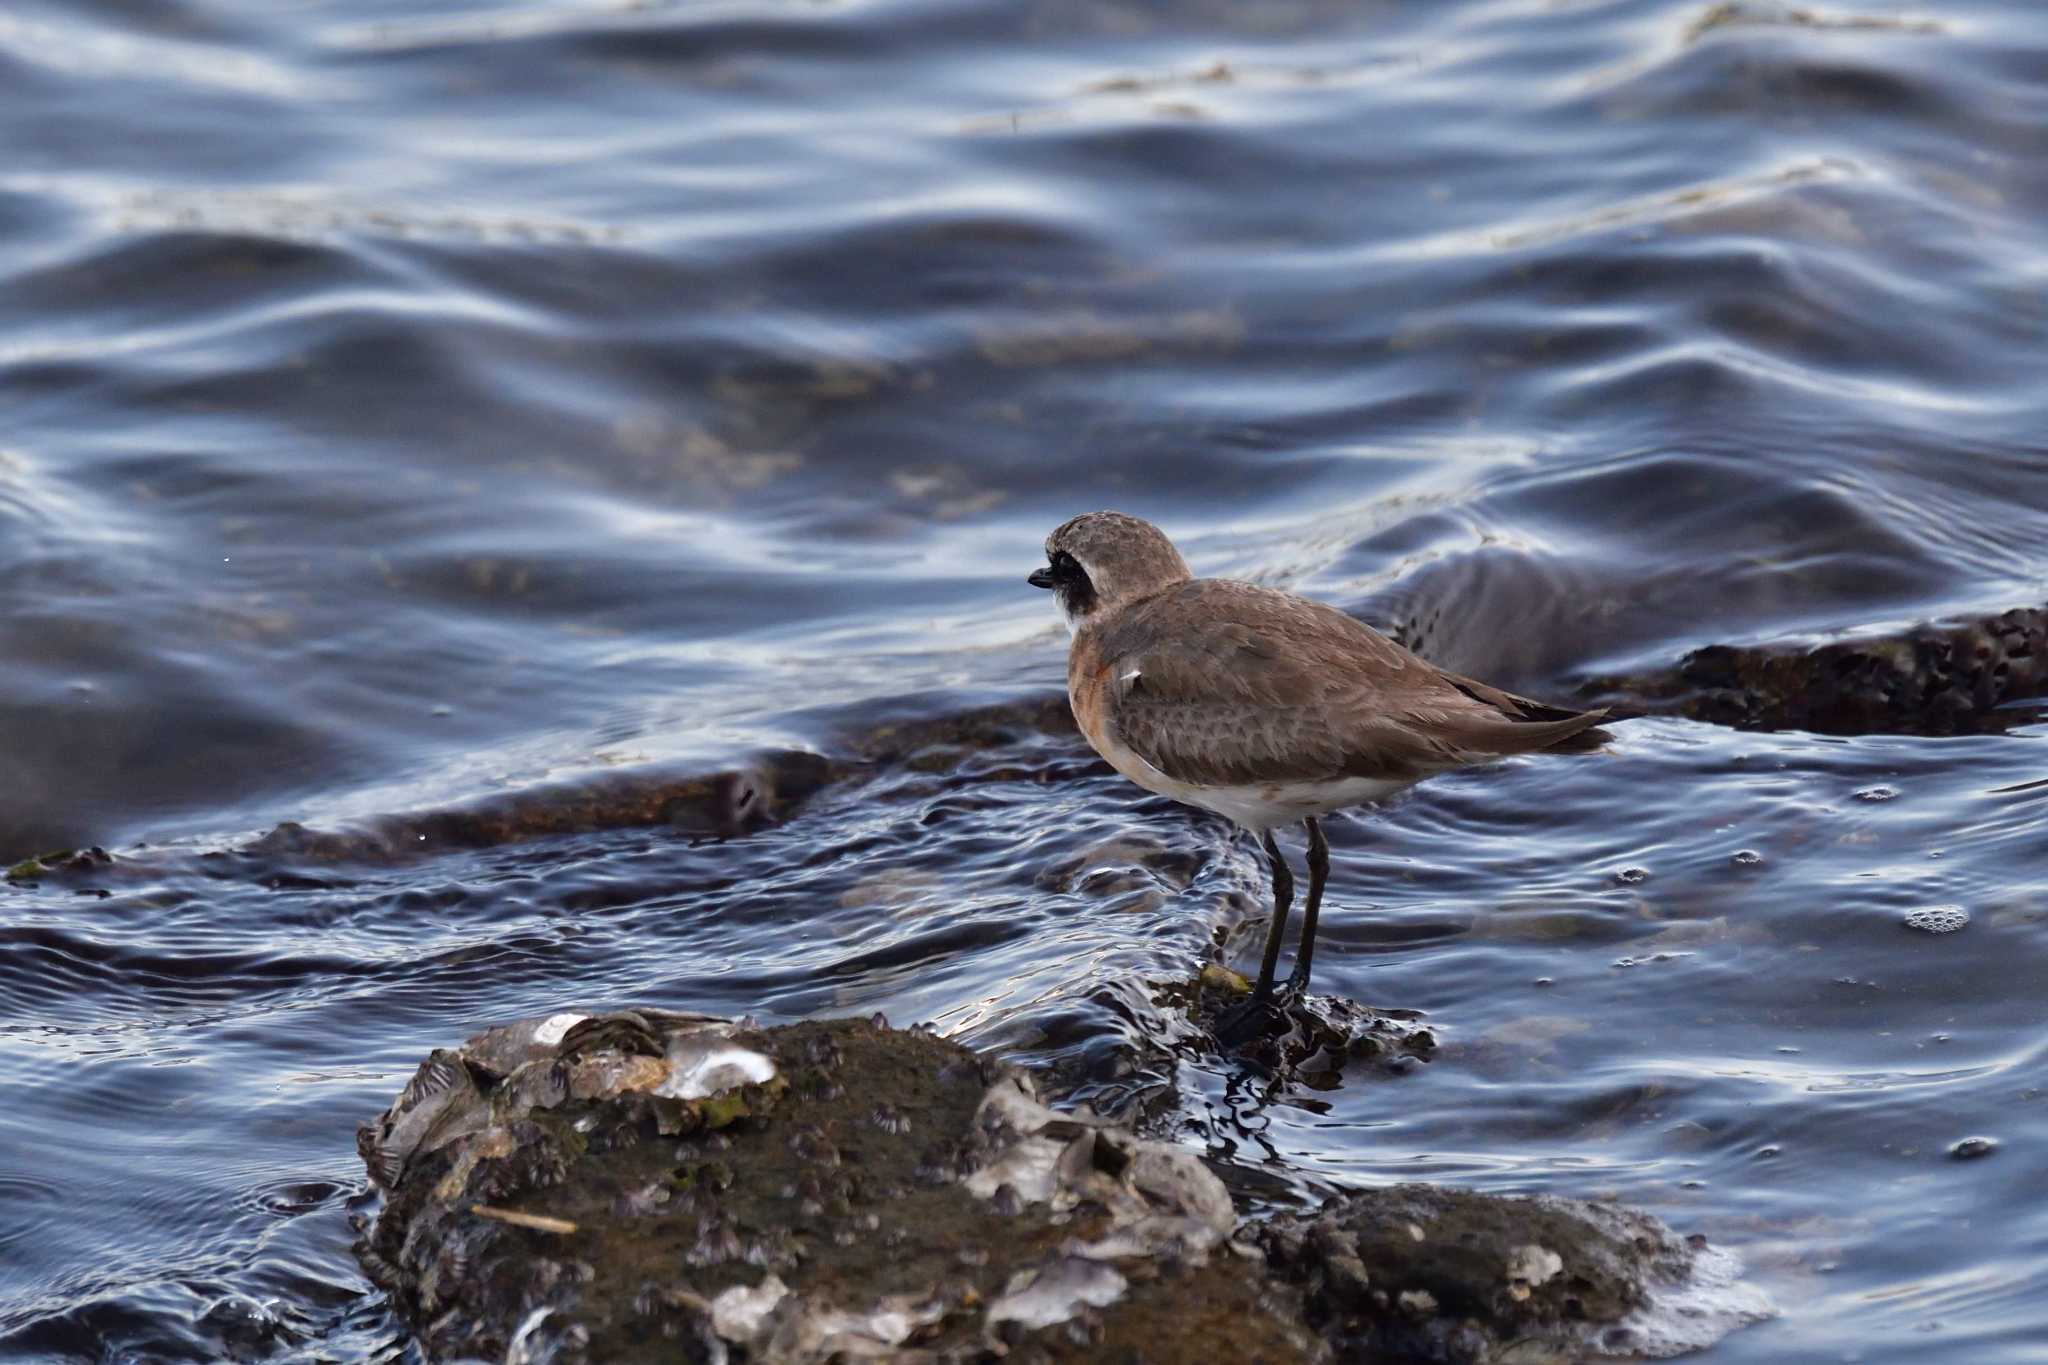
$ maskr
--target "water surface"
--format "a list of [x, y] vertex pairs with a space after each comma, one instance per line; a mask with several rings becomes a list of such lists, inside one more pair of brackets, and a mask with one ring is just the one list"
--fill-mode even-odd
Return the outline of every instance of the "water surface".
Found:
[[[1337, 827], [1319, 989], [1428, 1012], [1445, 1048], [1414, 1075], [1271, 1093], [1192, 1045], [1160, 986], [1257, 946], [1260, 861], [1227, 827], [1121, 784], [1070, 736], [1020, 729], [988, 749], [933, 749], [826, 788], [784, 821], [722, 843], [636, 828], [360, 865], [220, 854], [286, 818], [326, 827], [651, 767], [709, 771], [775, 748], [843, 752], [850, 732], [1056, 690], [1065, 637], [1026, 574], [1049, 527], [1106, 505], [1159, 520], [1201, 569], [1296, 587], [1403, 630], [1437, 660], [1542, 695], [1716, 642], [1811, 639], [2041, 601], [2048, 478], [2048, 39], [2026, 0], [1905, 7], [1678, 3], [831, 3], [74, 3], [15, 5], [0, 34], [0, 854], [100, 843], [120, 871], [0, 892], [0, 1352], [17, 1359], [402, 1359], [402, 1336], [346, 1252], [362, 1177], [352, 1138], [429, 1049], [506, 1017], [632, 1001], [785, 1017], [881, 1010], [1051, 1068], [1069, 1092], [1140, 1108], [1274, 1202], [1392, 1177], [1624, 1198], [1738, 1250], [1786, 1313], [1715, 1350], [1726, 1361], [2034, 1360], [2048, 1324], [2048, 1221], [2037, 1208], [2047, 1099], [2048, 799], [2039, 726], [1957, 739], [1739, 734], [1670, 720], [1625, 723], [1608, 753], [1454, 775]], [[1952, 904], [1969, 925], [1930, 936], [1903, 917]]]

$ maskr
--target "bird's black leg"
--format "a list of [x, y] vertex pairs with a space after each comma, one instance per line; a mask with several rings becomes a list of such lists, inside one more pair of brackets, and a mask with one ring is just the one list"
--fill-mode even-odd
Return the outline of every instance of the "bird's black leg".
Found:
[[1306, 993], [1311, 970], [1320, 907], [1329, 871], [1329, 847], [1316, 818], [1310, 817], [1305, 820], [1309, 838], [1307, 861], [1309, 872], [1309, 884], [1296, 963], [1285, 988], [1285, 994], [1290, 998], [1298, 998]]
[[1217, 1039], [1226, 1046], [1237, 1046], [1267, 1032], [1275, 1017], [1272, 1001], [1278, 959], [1293, 895], [1293, 879], [1290, 869], [1270, 831], [1264, 833], [1262, 844], [1270, 860], [1274, 898], [1273, 914], [1259, 976], [1250, 997], [1219, 1016], [1212, 1029]]
[[1263, 835], [1263, 846], [1270, 860], [1273, 886], [1274, 907], [1260, 972], [1252, 996], [1253, 1002], [1263, 1002], [1272, 996], [1278, 960], [1293, 895], [1293, 882], [1291, 870], [1269, 829]]

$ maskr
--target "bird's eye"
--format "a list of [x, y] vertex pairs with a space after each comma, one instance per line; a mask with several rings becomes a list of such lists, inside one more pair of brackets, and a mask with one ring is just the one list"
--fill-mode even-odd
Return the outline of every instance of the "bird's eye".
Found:
[[1052, 561], [1052, 566], [1057, 573], [1064, 575], [1070, 575], [1079, 572], [1079, 564], [1069, 552], [1061, 551], [1056, 554]]

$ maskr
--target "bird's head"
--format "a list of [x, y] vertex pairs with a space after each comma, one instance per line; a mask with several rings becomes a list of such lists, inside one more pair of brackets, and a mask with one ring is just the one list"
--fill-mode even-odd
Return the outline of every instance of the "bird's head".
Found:
[[1189, 567], [1168, 538], [1149, 522], [1117, 512], [1105, 511], [1079, 515], [1058, 528], [1045, 541], [1048, 563], [1028, 576], [1031, 585], [1053, 591], [1071, 632], [1077, 631], [1096, 614], [1151, 595], [1191, 577]]

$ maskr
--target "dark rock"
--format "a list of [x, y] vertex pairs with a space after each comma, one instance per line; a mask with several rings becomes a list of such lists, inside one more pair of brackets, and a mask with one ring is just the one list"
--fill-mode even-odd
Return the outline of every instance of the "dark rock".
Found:
[[[497, 1029], [429, 1058], [390, 1111], [362, 1131], [359, 1146], [387, 1202], [356, 1250], [429, 1356], [560, 1361], [633, 1359], [819, 1361], [834, 1358], [981, 1360], [1001, 1348], [1027, 1360], [1207, 1360], [1225, 1339], [1241, 1359], [1323, 1359], [1291, 1292], [1266, 1284], [1259, 1265], [1225, 1247], [1236, 1219], [1225, 1189], [1197, 1158], [1084, 1113], [1059, 1114], [1039, 1104], [1030, 1080], [926, 1033], [848, 1022], [756, 1030], [698, 1016], [640, 1010], [589, 1018], [566, 1014]], [[819, 1098], [828, 1071], [837, 1094]]]
[[1640, 675], [1594, 678], [1580, 688], [1582, 701], [1609, 705], [1624, 714], [1673, 714], [1743, 729], [1772, 730], [1797, 729], [1830, 734], [1882, 733], [1936, 735], [1999, 731], [2037, 718], [2048, 695], [2048, 608], [2024, 608], [1979, 618], [1918, 626], [1899, 633], [1812, 645], [1708, 646], [1686, 656], [1676, 667]]
[[6, 872], [6, 880], [11, 883], [37, 883], [49, 878], [75, 877], [82, 874], [90, 874], [110, 866], [114, 860], [103, 848], [93, 846], [88, 848], [59, 850], [24, 859], [9, 867]]
[[1311, 1323], [1344, 1359], [1473, 1365], [1502, 1360], [1573, 1360], [1602, 1355], [1671, 1355], [1705, 1346], [1732, 1329], [1770, 1314], [1762, 1296], [1734, 1282], [1732, 1257], [1690, 1244], [1647, 1215], [1613, 1206], [1547, 1197], [1502, 1197], [1417, 1183], [1335, 1197], [1312, 1215], [1279, 1215], [1249, 1232], [1280, 1280], [1303, 1290]]
[[[1334, 1089], [1358, 1070], [1396, 1077], [1434, 1058], [1438, 1045], [1421, 1012], [1407, 1009], [1376, 1009], [1341, 998], [1310, 996], [1274, 1003], [1269, 1031], [1232, 1049], [1235, 1056], [1289, 1082], [1315, 1089]], [[1195, 1025], [1212, 1032], [1222, 1015], [1250, 992], [1250, 982], [1229, 969], [1211, 963], [1194, 982], [1165, 984], [1156, 993], [1158, 1003], [1183, 1009]]]
[[846, 766], [801, 750], [765, 753], [746, 768], [709, 774], [679, 773], [659, 768], [601, 776], [569, 784], [542, 787], [452, 808], [386, 816], [343, 830], [315, 830], [287, 820], [239, 851], [260, 861], [382, 863], [450, 849], [485, 848], [598, 830], [659, 827], [696, 837], [729, 837], [786, 817], [825, 784], [845, 775]]
[[849, 1021], [760, 1029], [697, 1015], [638, 1009], [591, 1017], [568, 1013], [491, 1030], [426, 1060], [391, 1110], [361, 1131], [360, 1148], [386, 1203], [355, 1249], [429, 1357], [546, 1361], [1092, 1360], [1486, 1362], [1672, 1353], [1701, 1346], [1768, 1309], [1734, 1280], [1731, 1256], [1681, 1239], [1641, 1213], [1556, 1199], [1514, 1199], [1414, 1185], [1335, 1198], [1316, 1213], [1240, 1228], [1226, 1187], [1195, 1155], [1088, 1112], [1046, 1108], [1029, 1077], [921, 1031]]

